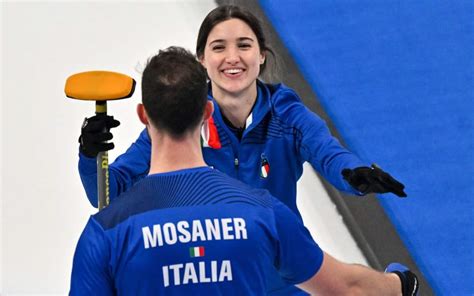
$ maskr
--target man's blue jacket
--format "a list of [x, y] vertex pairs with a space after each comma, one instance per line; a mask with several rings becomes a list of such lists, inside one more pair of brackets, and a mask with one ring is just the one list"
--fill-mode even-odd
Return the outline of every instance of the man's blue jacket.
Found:
[[[247, 120], [246, 128], [240, 141], [224, 122], [217, 103], [210, 94], [208, 99], [214, 101], [215, 111], [211, 119], [203, 128], [202, 134], [204, 159], [208, 165], [255, 188], [265, 188], [278, 198], [292, 210], [299, 215], [296, 205], [296, 184], [302, 173], [304, 161], [308, 161], [325, 178], [338, 189], [349, 193], [361, 195], [342, 178], [341, 171], [345, 168], [368, 166], [352, 153], [347, 150], [331, 135], [327, 126], [323, 120], [304, 106], [297, 94], [291, 89], [281, 84], [273, 85], [265, 84], [259, 81], [257, 102]], [[110, 198], [112, 199], [129, 189], [133, 184], [148, 174], [151, 152], [151, 142], [145, 129], [127, 151], [116, 159], [109, 167]], [[97, 206], [97, 178], [95, 158], [88, 158], [80, 153], [79, 172], [88, 197], [93, 206]]]

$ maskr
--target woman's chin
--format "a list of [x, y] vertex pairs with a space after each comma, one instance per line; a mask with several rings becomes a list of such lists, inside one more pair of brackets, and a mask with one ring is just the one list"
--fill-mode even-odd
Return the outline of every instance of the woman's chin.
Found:
[[235, 95], [240, 94], [246, 91], [249, 91], [252, 85], [252, 83], [249, 83], [245, 81], [233, 81], [223, 84], [224, 88], [222, 89], [228, 93], [233, 94]]
[[[239, 96], [243, 94], [248, 91], [252, 93], [252, 82], [249, 82], [245, 80], [241, 80], [239, 81], [233, 80], [235, 81], [221, 81], [221, 83], [216, 83], [213, 87], [217, 86], [219, 90], [218, 91], [215, 87], [213, 91], [216, 96], [216, 90], [217, 92], [218, 93], [222, 93], [222, 95], [226, 94], [232, 96]], [[255, 80], [254, 83], [256, 83]]]

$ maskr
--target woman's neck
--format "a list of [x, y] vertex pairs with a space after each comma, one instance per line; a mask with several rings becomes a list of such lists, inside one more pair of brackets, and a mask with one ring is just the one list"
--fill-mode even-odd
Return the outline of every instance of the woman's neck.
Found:
[[219, 91], [217, 87], [213, 87], [212, 92], [213, 97], [217, 102], [223, 115], [231, 122], [233, 126], [237, 128], [241, 128], [245, 127], [246, 121], [256, 101], [257, 97], [257, 88], [256, 82], [246, 90], [239, 93], [234, 94], [229, 92]]

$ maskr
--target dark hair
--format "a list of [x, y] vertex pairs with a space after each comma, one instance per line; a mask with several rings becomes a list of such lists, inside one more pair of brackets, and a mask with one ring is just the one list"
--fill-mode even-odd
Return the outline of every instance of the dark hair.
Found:
[[[217, 24], [230, 19], [239, 19], [247, 24], [252, 30], [256, 36], [261, 52], [270, 53], [275, 56], [273, 50], [267, 45], [265, 36], [261, 25], [258, 19], [250, 12], [238, 6], [230, 5], [223, 5], [212, 10], [204, 19], [199, 30], [196, 47], [196, 54], [199, 59], [203, 57], [208, 36], [211, 31]], [[265, 71], [267, 63], [267, 58], [265, 61], [260, 67], [260, 71], [261, 75]]]
[[207, 91], [206, 72], [204, 68], [197, 60], [193, 54], [186, 50], [180, 47], [170, 47], [164, 50], [160, 50], [158, 54], [149, 59], [143, 72], [142, 81], [142, 101], [150, 121], [156, 128], [163, 129], [171, 135], [178, 138], [201, 123], [207, 99]]

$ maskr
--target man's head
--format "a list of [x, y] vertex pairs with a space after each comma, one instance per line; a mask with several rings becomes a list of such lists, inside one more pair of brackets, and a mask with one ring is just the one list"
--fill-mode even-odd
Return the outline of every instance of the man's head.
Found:
[[208, 114], [204, 114], [207, 102], [207, 88], [206, 71], [202, 66], [190, 52], [180, 47], [170, 47], [164, 50], [160, 50], [158, 54], [149, 60], [142, 76], [142, 100], [146, 115], [139, 113], [144, 113], [140, 104], [138, 111], [141, 120], [146, 124], [150, 123], [158, 130], [165, 132], [175, 138], [180, 138], [200, 125]]

